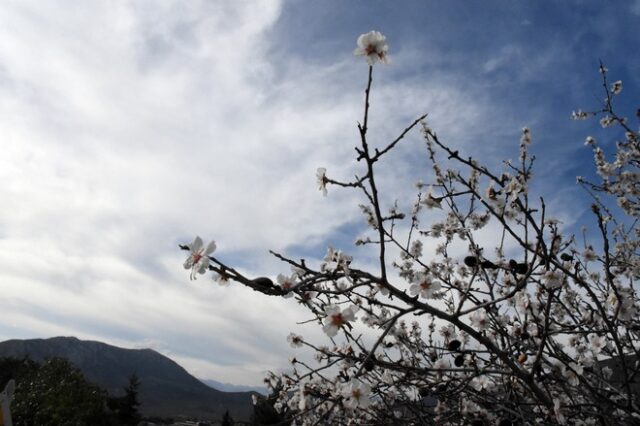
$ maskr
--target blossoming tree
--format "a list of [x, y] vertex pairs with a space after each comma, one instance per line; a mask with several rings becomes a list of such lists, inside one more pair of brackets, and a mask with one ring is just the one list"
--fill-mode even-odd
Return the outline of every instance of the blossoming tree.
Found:
[[[330, 247], [322, 263], [316, 266], [275, 253], [292, 271], [275, 278], [250, 278], [213, 256], [214, 242], [205, 247], [200, 237], [180, 248], [191, 251], [185, 265], [193, 277], [211, 270], [221, 285], [233, 281], [269, 296], [293, 298], [305, 306], [331, 342], [313, 342], [293, 333], [287, 338], [293, 347], [305, 347], [315, 354], [315, 364], [294, 359], [292, 370], [266, 378], [273, 391], [271, 402], [284, 424], [500, 424], [632, 424], [640, 422], [637, 381], [640, 328], [636, 286], [640, 271], [638, 218], [640, 214], [640, 136], [614, 109], [614, 97], [623, 91], [621, 81], [609, 84], [605, 67], [601, 66], [605, 100], [600, 110], [573, 112], [575, 120], [601, 116], [601, 125], [621, 133], [612, 162], [591, 136], [586, 141], [594, 150], [598, 182], [577, 179], [591, 195], [596, 239], [581, 243], [561, 230], [559, 223], [550, 216], [543, 198], [536, 200], [528, 194], [534, 162], [527, 150], [533, 139], [529, 130], [523, 129], [517, 163], [506, 162], [504, 170], [494, 171], [447, 145], [425, 121], [426, 115], [418, 118], [385, 146], [374, 148], [368, 142], [369, 98], [375, 64], [388, 62], [388, 47], [384, 35], [374, 31], [359, 36], [354, 54], [363, 56], [369, 64], [363, 119], [358, 125], [360, 143], [355, 152], [365, 171], [345, 183], [331, 178], [324, 167], [317, 170], [318, 187], [326, 195], [330, 185], [361, 192], [368, 202], [360, 206], [369, 226], [369, 234], [357, 240], [356, 245], [371, 245], [376, 250], [376, 271], [355, 269], [351, 256]], [[375, 173], [380, 163], [417, 127], [422, 133], [432, 168], [430, 185], [420, 182], [410, 212], [385, 204]], [[501, 230], [491, 248], [479, 236], [479, 231], [492, 224]], [[468, 253], [457, 258], [449, 253], [462, 240]], [[433, 257], [422, 254], [426, 244], [437, 247]], [[438, 219], [423, 223], [427, 214]]]

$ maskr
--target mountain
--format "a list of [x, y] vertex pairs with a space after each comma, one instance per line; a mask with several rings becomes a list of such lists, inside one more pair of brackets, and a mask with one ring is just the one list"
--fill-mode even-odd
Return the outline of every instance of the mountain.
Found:
[[84, 373], [86, 378], [108, 391], [110, 395], [121, 395], [130, 375], [134, 372], [140, 380], [139, 399], [141, 403], [140, 410], [146, 416], [181, 418], [196, 418], [204, 420], [220, 420], [227, 409], [235, 420], [247, 420], [252, 412], [251, 392], [222, 392], [206, 385], [191, 375], [177, 363], [151, 349], [125, 349], [94, 341], [83, 341], [73, 337], [56, 337], [48, 339], [12, 340], [0, 342], [0, 357], [30, 358], [38, 363], [53, 357], [66, 358]]
[[209, 386], [220, 391], [227, 392], [256, 392], [266, 396], [269, 394], [268, 389], [263, 386], [253, 386], [235, 385], [235, 384], [219, 382], [215, 380], [211, 379], [199, 379], [204, 383]]

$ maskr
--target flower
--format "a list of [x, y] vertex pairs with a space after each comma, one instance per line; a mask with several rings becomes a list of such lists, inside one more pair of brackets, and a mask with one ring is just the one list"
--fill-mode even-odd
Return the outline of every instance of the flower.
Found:
[[542, 280], [546, 288], [551, 289], [556, 289], [562, 286], [564, 282], [564, 276], [561, 270], [550, 270], [545, 272], [542, 276]]
[[489, 387], [491, 383], [488, 376], [486, 375], [482, 375], [474, 378], [471, 382], [472, 386], [478, 391], [482, 391], [481, 390]]
[[342, 326], [350, 321], [354, 321], [357, 307], [351, 306], [341, 311], [339, 306], [333, 305], [329, 305], [324, 308], [326, 316], [323, 331], [330, 337], [334, 337]]
[[523, 133], [521, 139], [521, 144], [526, 145], [532, 144], [531, 143], [532, 139], [530, 130], [526, 127], [524, 127], [522, 131]]
[[423, 243], [419, 240], [415, 240], [412, 244], [410, 249], [409, 252], [413, 257], [418, 258], [422, 256], [423, 250]]
[[310, 304], [315, 297], [316, 297], [318, 293], [314, 291], [304, 291], [301, 295], [300, 303]]
[[478, 330], [484, 330], [489, 324], [485, 311], [482, 309], [478, 309], [471, 314], [470, 319], [472, 325]]
[[414, 276], [413, 283], [408, 291], [414, 296], [418, 294], [423, 298], [433, 298], [436, 292], [440, 290], [441, 284], [437, 281], [431, 280], [428, 274], [421, 272]]
[[607, 345], [606, 337], [604, 336], [592, 335], [589, 340], [589, 343], [591, 348], [595, 354], [599, 354]]
[[373, 65], [379, 61], [385, 64], [389, 63], [388, 54], [387, 56], [388, 46], [386, 42], [386, 37], [377, 31], [370, 31], [369, 33], [363, 34], [358, 37], [357, 44], [358, 47], [354, 50], [354, 55], [359, 56], [365, 56], [368, 64]]
[[317, 170], [316, 174], [317, 182], [319, 186], [319, 190], [324, 194], [322, 195], [327, 196], [327, 188], [326, 186], [328, 182], [328, 178], [326, 176], [326, 168], [320, 166]]
[[585, 261], [587, 262], [594, 261], [598, 259], [597, 255], [591, 246], [587, 247], [583, 252], [582, 255]]
[[450, 368], [450, 364], [449, 361], [443, 358], [440, 358], [432, 364], [432, 368], [435, 370], [442, 371], [442, 370]]
[[553, 411], [557, 421], [560, 425], [566, 424], [566, 420], [561, 410], [561, 404], [559, 399], [553, 399], [554, 406]]
[[589, 117], [589, 113], [583, 111], [579, 109], [580, 110], [574, 111], [573, 111], [571, 115], [571, 119], [576, 120], [584, 120], [588, 118]]
[[203, 246], [203, 240], [198, 236], [196, 236], [193, 242], [188, 247], [191, 253], [184, 263], [184, 269], [191, 269], [190, 279], [195, 279], [197, 273], [202, 274], [206, 271], [209, 265], [209, 255], [215, 251], [216, 245], [214, 241], [211, 241], [205, 249]]
[[294, 334], [295, 333], [290, 333], [287, 338], [287, 340], [292, 348], [301, 347], [303, 343], [303, 339], [302, 336]]
[[214, 274], [213, 279], [221, 286], [228, 286], [230, 283], [230, 276], [223, 272], [221, 273]]
[[342, 396], [345, 398], [344, 403], [345, 407], [353, 409], [360, 407], [363, 408], [367, 408], [371, 402], [370, 396], [371, 388], [368, 384], [357, 381], [352, 381], [342, 389]]
[[562, 374], [572, 386], [578, 386], [580, 382], [579, 380], [579, 376], [582, 375], [584, 370], [582, 365], [570, 361], [569, 365], [563, 368]]
[[617, 95], [617, 94], [621, 93], [622, 89], [622, 82], [623, 81], [619, 80], [615, 82], [614, 82], [611, 87], [611, 91], [612, 93]]
[[277, 279], [278, 284], [285, 293], [282, 297], [289, 298], [293, 296], [293, 292], [290, 291], [295, 283], [295, 275], [289, 277], [282, 274], [278, 274]]
[[442, 198], [433, 196], [433, 188], [431, 185], [429, 188], [429, 192], [424, 200], [422, 200], [422, 204], [424, 204], [428, 209], [439, 208], [437, 209], [442, 209], [441, 202], [442, 202]]
[[353, 260], [352, 256], [344, 254], [341, 250], [335, 250], [333, 247], [329, 246], [326, 253], [322, 267], [323, 270], [331, 270], [336, 272], [340, 270], [344, 273], [346, 277], [349, 277], [350, 272], [349, 267]]
[[613, 123], [613, 119], [609, 116], [604, 116], [600, 121], [601, 126], [604, 128], [611, 126]]

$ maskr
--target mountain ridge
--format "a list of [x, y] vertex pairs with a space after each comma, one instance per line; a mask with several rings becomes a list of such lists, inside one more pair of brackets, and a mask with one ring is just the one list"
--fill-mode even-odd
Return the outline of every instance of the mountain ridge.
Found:
[[121, 395], [131, 373], [135, 373], [141, 382], [139, 390], [140, 410], [144, 415], [162, 417], [185, 418], [198, 418], [204, 420], [219, 420], [227, 409], [237, 420], [248, 419], [252, 409], [251, 396], [254, 392], [225, 392], [212, 388], [190, 374], [175, 361], [151, 349], [132, 349], [122, 348], [97, 341], [81, 340], [75, 337], [58, 336], [44, 339], [13, 339], [0, 342], [0, 357], [23, 358], [27, 357], [37, 362], [56, 357], [66, 358], [75, 366], [80, 369], [88, 380], [98, 385], [112, 395]]

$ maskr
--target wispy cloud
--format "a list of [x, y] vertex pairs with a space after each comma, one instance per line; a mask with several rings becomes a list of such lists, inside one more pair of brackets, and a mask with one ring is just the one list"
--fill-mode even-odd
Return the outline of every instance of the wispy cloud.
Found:
[[[0, 6], [0, 135], [4, 147], [0, 160], [0, 196], [5, 207], [0, 212], [0, 339], [73, 335], [129, 346], [150, 345], [170, 355], [201, 376], [241, 384], [257, 384], [264, 369], [284, 368], [290, 351], [285, 338], [294, 323], [308, 318], [293, 302], [263, 297], [240, 287], [220, 288], [206, 277], [189, 283], [177, 244], [190, 241], [195, 234], [217, 239], [219, 256], [253, 275], [272, 275], [284, 269], [266, 250], [312, 253], [317, 260], [331, 240], [347, 244], [355, 238], [362, 222], [356, 193], [331, 189], [327, 200], [316, 190], [314, 173], [318, 165], [327, 167], [332, 177], [347, 180], [359, 171], [352, 149], [358, 143], [355, 122], [360, 119], [367, 66], [350, 56], [363, 17], [347, 9], [339, 28], [313, 29], [298, 40], [300, 4], [293, 2], [77, 2], [51, 2], [6, 2]], [[553, 42], [531, 60], [525, 38], [500, 41], [502, 46], [474, 54], [453, 28], [447, 40], [441, 20], [435, 19], [430, 41], [423, 42], [424, 33], [403, 34], [400, 20], [390, 22], [393, 66], [376, 69], [371, 116], [371, 143], [382, 147], [422, 112], [445, 140], [493, 164], [515, 149], [521, 126], [547, 117], [540, 106], [523, 119], [518, 108], [531, 98], [502, 96], [508, 83], [517, 80], [521, 87], [549, 71], [563, 51]], [[380, 168], [381, 188], [389, 205], [396, 199], [409, 205], [415, 178], [429, 179], [425, 159], [415, 156], [423, 143], [415, 131]], [[321, 333], [302, 327], [306, 336], [320, 340]], [[360, 263], [370, 262], [364, 249]]]

